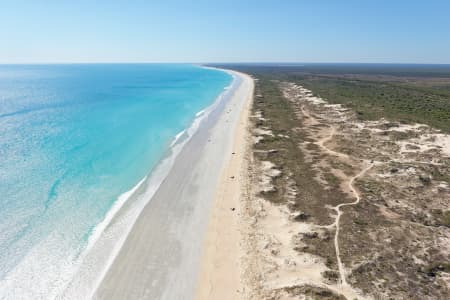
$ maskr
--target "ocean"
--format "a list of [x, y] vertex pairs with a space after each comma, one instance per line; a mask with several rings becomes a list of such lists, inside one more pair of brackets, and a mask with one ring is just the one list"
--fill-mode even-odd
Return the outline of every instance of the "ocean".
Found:
[[[194, 125], [232, 82], [232, 76], [222, 71], [183, 64], [73, 64], [69, 65], [0, 65], [0, 299], [47, 299], [58, 298], [72, 279], [86, 252], [97, 239], [118, 202], [125, 202], [140, 181], [155, 175], [151, 173], [162, 159], [172, 153], [179, 139], [193, 134]], [[152, 179], [153, 184], [164, 178]]]

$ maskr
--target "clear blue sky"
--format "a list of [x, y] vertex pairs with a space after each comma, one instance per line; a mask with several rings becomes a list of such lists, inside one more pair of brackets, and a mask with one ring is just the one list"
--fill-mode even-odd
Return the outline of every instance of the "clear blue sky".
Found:
[[359, 62], [450, 63], [450, 1], [428, 0], [272, 0], [178, 0], [118, 1], [12, 0], [0, 0], [0, 63], [53, 62]]

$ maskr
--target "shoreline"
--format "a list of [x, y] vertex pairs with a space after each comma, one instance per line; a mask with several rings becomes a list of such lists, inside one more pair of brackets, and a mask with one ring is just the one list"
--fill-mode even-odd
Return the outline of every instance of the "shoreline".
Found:
[[81, 255], [80, 263], [75, 266], [77, 270], [72, 278], [58, 295], [65, 299], [92, 298], [103, 278], [110, 268], [143, 209], [150, 202], [160, 186], [172, 169], [178, 156], [184, 147], [204, 124], [208, 118], [214, 118], [214, 114], [222, 109], [237, 83], [234, 75], [230, 74], [232, 78], [230, 82], [211, 104], [197, 112], [191, 124], [173, 137], [168, 150], [152, 171], [143, 178], [133, 187], [128, 191], [120, 195], [115, 203], [102, 222], [98, 224], [89, 240], [88, 245]]
[[[222, 158], [232, 154], [225, 150], [231, 147], [232, 133], [237, 124], [243, 104], [241, 99], [243, 82], [249, 82], [247, 77], [232, 71], [222, 70], [234, 76], [229, 98], [214, 107], [202, 123], [199, 129], [184, 146], [176, 158], [167, 176], [156, 191], [151, 201], [147, 202], [124, 241], [117, 241], [123, 244], [95, 290], [94, 299], [119, 299], [125, 297], [135, 297], [170, 298], [174, 295], [185, 295], [189, 289], [193, 293], [200, 255], [202, 242], [212, 203], [210, 196], [214, 194], [219, 176], [227, 160]], [[185, 276], [191, 277], [191, 284], [182, 284], [176, 292], [169, 283]], [[170, 252], [178, 259], [162, 262]], [[148, 241], [142, 236], [153, 236]], [[199, 168], [204, 174], [197, 174]], [[179, 271], [173, 272], [173, 267]], [[192, 235], [190, 242], [188, 235]]]
[[196, 299], [202, 300], [213, 299], [235, 299], [242, 298], [243, 289], [241, 261], [242, 255], [240, 244], [241, 240], [241, 231], [242, 197], [246, 197], [248, 185], [248, 176], [247, 172], [250, 138], [249, 128], [253, 94], [254, 88], [253, 79], [248, 75], [240, 73], [240, 75], [246, 77], [251, 83], [250, 90], [240, 115], [238, 126], [235, 130], [232, 149], [233, 153], [222, 172], [211, 212], [204, 245], [196, 291]]

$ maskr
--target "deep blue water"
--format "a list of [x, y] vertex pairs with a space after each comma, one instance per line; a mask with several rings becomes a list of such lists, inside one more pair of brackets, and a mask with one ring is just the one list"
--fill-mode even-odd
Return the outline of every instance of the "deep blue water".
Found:
[[[88, 64], [84, 65], [0, 65], [0, 296], [9, 288], [20, 286], [21, 272], [35, 272], [32, 276], [47, 276], [39, 270], [63, 270], [82, 253], [94, 229], [103, 219], [119, 196], [129, 190], [148, 174], [168, 149], [175, 135], [188, 126], [194, 120], [196, 113], [212, 103], [215, 99], [231, 81], [231, 76], [223, 72], [189, 65], [131, 64]], [[36, 267], [26, 266], [32, 262]]]

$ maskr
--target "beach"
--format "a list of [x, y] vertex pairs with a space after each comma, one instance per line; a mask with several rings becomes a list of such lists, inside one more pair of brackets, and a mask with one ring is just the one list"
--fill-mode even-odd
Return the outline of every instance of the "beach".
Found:
[[231, 158], [224, 168], [217, 190], [211, 214], [204, 246], [199, 277], [196, 294], [196, 299], [235, 299], [242, 298], [243, 289], [241, 260], [243, 255], [240, 245], [241, 240], [242, 204], [242, 197], [247, 197], [248, 177], [247, 171], [250, 140], [249, 129], [249, 119], [251, 110], [253, 93], [253, 80], [246, 75], [240, 75], [245, 76], [251, 86], [249, 93], [240, 97], [247, 97], [239, 119], [239, 123], [235, 131]]
[[[247, 123], [253, 92], [253, 79], [239, 72], [227, 71], [235, 77], [226, 100], [212, 111], [202, 123], [197, 131], [181, 150], [167, 176], [140, 214], [109, 267], [104, 274], [93, 295], [94, 299], [189, 299], [196, 298], [206, 299], [217, 293], [239, 289], [238, 264], [238, 241], [237, 216], [239, 212], [239, 198], [246, 178], [242, 177], [245, 155]], [[214, 291], [210, 290], [207, 286], [214, 286]]]

